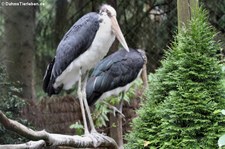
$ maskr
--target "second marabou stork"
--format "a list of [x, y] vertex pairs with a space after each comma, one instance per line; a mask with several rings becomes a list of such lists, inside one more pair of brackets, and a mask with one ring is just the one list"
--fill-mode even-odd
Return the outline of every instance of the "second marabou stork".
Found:
[[[125, 49], [129, 51], [127, 44], [119, 26], [116, 17], [116, 12], [114, 8], [109, 5], [105, 4], [100, 7], [99, 13], [92, 12], [85, 15], [76, 22], [63, 37], [58, 46], [56, 52], [56, 56], [48, 66], [44, 77], [43, 90], [50, 96], [53, 94], [58, 94], [62, 89], [67, 90], [71, 89], [78, 81], [78, 96], [80, 103], [85, 130], [85, 134], [89, 133], [86, 120], [85, 109], [91, 126], [91, 130], [96, 132], [91, 118], [90, 112], [86, 98], [85, 91], [86, 87], [86, 83], [88, 75], [87, 71], [88, 71], [92, 68], [107, 54], [109, 49], [114, 41], [116, 37]], [[81, 82], [82, 76], [86, 77]]]
[[[118, 110], [122, 110], [122, 104], [124, 93], [125, 92], [130, 88], [132, 84], [140, 75], [144, 84], [144, 87], [147, 87], [147, 80], [146, 67], [147, 59], [146, 55], [144, 51], [140, 49], [133, 49], [129, 48], [130, 52], [126, 52], [126, 50], [125, 49], [121, 49], [110, 55], [99, 62], [92, 73], [90, 78], [88, 79], [86, 88], [87, 100], [89, 105], [93, 105], [97, 100], [102, 100], [108, 97], [113, 95], [117, 95], [122, 92], [122, 97], [120, 101], [120, 109]], [[119, 111], [120, 113], [123, 111]]]

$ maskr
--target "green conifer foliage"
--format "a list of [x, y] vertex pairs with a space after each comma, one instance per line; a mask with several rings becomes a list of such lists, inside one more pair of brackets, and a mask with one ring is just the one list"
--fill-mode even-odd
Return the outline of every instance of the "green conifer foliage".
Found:
[[220, 109], [224, 109], [225, 105], [225, 88], [222, 81], [223, 75], [220, 62], [218, 58], [218, 51], [220, 51], [220, 45], [213, 40], [215, 33], [208, 23], [206, 12], [200, 8], [198, 9], [194, 18], [192, 18], [188, 27], [184, 29], [176, 36], [171, 48], [166, 54], [165, 58], [162, 62], [162, 67], [157, 70], [155, 74], [149, 75], [150, 84], [146, 96], [147, 98], [138, 112], [137, 118], [133, 120], [132, 125], [133, 130], [126, 136], [128, 143], [125, 148], [134, 149], [169, 149], [192, 148], [196, 149], [201, 148], [217, 148], [217, 141], [225, 129], [224, 125], [225, 121], [224, 117], [219, 113], [214, 112]]

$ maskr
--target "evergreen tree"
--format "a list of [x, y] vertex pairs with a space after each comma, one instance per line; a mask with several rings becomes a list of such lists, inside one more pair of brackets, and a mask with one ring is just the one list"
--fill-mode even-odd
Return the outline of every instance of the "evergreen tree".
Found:
[[220, 50], [220, 45], [213, 40], [215, 33], [208, 23], [206, 12], [200, 8], [196, 12], [194, 17], [190, 22], [189, 26], [181, 31], [176, 37], [171, 48], [166, 54], [165, 58], [162, 62], [162, 67], [157, 70], [156, 73], [149, 76], [150, 82], [149, 88], [146, 94], [147, 99], [138, 112], [138, 117], [132, 121], [132, 126], [133, 130], [127, 136], [128, 144], [125, 146], [130, 149], [155, 148], [169, 149], [192, 148], [198, 149], [199, 148], [217, 148], [217, 141], [219, 137], [224, 131], [224, 127], [225, 121], [223, 116], [215, 112], [219, 109], [224, 109], [225, 105], [225, 88], [223, 85], [223, 74], [217, 52]]

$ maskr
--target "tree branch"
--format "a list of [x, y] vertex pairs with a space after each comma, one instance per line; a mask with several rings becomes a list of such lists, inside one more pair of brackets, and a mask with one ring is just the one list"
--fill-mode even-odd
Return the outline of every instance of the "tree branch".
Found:
[[45, 142], [44, 140], [41, 140], [37, 141], [30, 141], [26, 143], [20, 144], [14, 144], [4, 145], [0, 145], [0, 149], [28, 149], [26, 148], [33, 149], [39, 149], [44, 147], [45, 146]]
[[49, 133], [44, 130], [40, 131], [35, 131], [23, 125], [16, 121], [9, 119], [3, 114], [1, 110], [0, 111], [0, 121], [6, 129], [13, 131], [21, 135], [22, 136], [34, 141], [31, 141], [23, 144], [9, 145], [0, 145], [0, 149], [1, 147], [5, 148], [8, 147], [13, 149], [14, 148], [28, 148], [26, 147], [33, 148], [39, 148], [45, 146], [67, 146], [81, 148], [99, 147], [103, 147], [118, 148], [116, 142], [111, 138], [107, 136], [102, 135], [94, 138], [97, 140], [93, 140], [93, 136], [89, 135], [85, 136], [81, 136], [73, 135], [75, 136], [58, 134]]

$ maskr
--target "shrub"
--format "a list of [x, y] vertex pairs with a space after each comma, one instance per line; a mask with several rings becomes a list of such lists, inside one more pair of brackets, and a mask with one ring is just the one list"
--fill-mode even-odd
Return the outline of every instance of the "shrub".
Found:
[[217, 141], [219, 136], [225, 131], [224, 128], [225, 121], [221, 114], [214, 112], [219, 109], [223, 109], [225, 105], [225, 88], [222, 83], [223, 75], [218, 55], [218, 51], [220, 51], [220, 45], [213, 40], [215, 34], [213, 29], [208, 25], [206, 12], [200, 8], [196, 11], [195, 15], [190, 22], [189, 26], [181, 31], [176, 37], [170, 49], [166, 54], [161, 67], [153, 74], [149, 75], [149, 88], [146, 94], [147, 99], [138, 112], [138, 117], [133, 120], [132, 124], [133, 130], [126, 136], [128, 143], [125, 148], [134, 149], [148, 148], [152, 149], [157, 148], [167, 149], [194, 148], [196, 149], [201, 148], [217, 148]]

